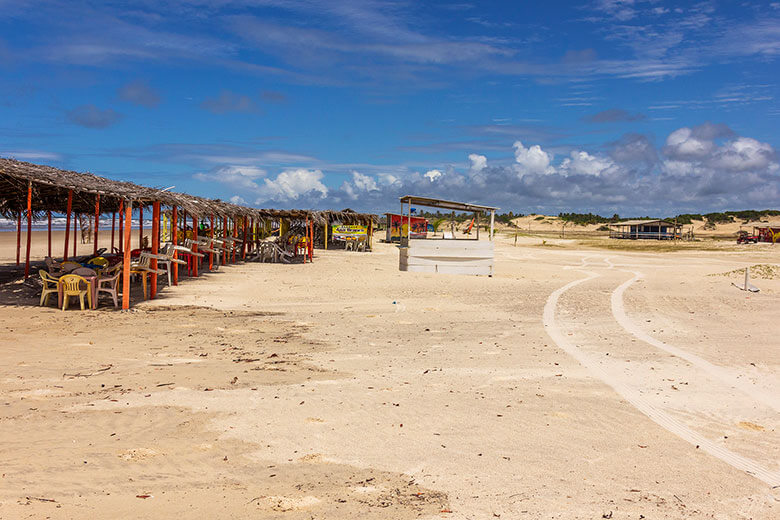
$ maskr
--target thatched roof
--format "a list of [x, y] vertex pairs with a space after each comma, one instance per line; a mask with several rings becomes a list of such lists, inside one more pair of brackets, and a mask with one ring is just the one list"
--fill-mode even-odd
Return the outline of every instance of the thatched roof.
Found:
[[26, 210], [28, 185], [32, 184], [32, 211], [37, 214], [47, 211], [62, 213], [67, 211], [68, 190], [73, 190], [72, 212], [83, 214], [94, 214], [96, 197], [100, 193], [100, 212], [105, 213], [117, 211], [121, 200], [132, 201], [134, 207], [147, 206], [156, 201], [165, 206], [177, 206], [190, 215], [205, 218], [212, 216], [233, 218], [244, 217], [258, 219], [279, 218], [304, 220], [308, 218], [320, 223], [338, 221], [345, 223], [366, 223], [379, 220], [376, 215], [356, 213], [351, 210], [334, 211], [286, 210], [252, 208], [218, 200], [147, 187], [128, 182], [117, 181], [87, 173], [82, 173], [0, 157], [0, 215], [13, 219], [20, 210]]

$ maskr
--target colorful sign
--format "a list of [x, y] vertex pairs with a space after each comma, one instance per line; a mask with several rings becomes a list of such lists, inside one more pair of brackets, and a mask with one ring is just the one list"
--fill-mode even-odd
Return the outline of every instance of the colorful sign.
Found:
[[331, 235], [333, 240], [349, 240], [368, 236], [368, 228], [364, 225], [332, 224], [332, 233]]
[[411, 219], [411, 238], [422, 239], [427, 238], [428, 224], [427, 219], [419, 217], [411, 217], [394, 214], [387, 214], [388, 222], [389, 240], [394, 241], [399, 241], [402, 236], [406, 238], [408, 231], [408, 224]]

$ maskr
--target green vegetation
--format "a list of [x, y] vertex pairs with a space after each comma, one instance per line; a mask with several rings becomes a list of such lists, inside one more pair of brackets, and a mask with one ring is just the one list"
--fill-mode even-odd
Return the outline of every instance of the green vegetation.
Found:
[[545, 219], [545, 217], [543, 216], [538, 216], [533, 220], [537, 221], [540, 221]]
[[577, 213], [559, 213], [559, 219], [578, 225], [602, 224], [609, 223], [614, 223], [620, 220], [619, 214], [615, 214], [610, 218], [603, 217], [599, 215], [590, 213], [585, 214]]

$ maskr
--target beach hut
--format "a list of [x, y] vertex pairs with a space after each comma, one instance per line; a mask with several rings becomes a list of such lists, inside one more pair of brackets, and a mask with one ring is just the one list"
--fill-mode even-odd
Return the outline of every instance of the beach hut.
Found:
[[[426, 218], [412, 216], [410, 219], [406, 219], [402, 214], [392, 213], [386, 213], [386, 242], [400, 242], [402, 236], [408, 235], [412, 238], [427, 238], [429, 222]], [[411, 230], [406, 229], [406, 225], [411, 225]]]
[[754, 226], [754, 230], [753, 235], [757, 237], [757, 242], [764, 242], [775, 243], [780, 240], [780, 223], [774, 223], [770, 224], [769, 223], [759, 226]]
[[[492, 276], [494, 264], [494, 249], [493, 238], [496, 207], [407, 195], [400, 198], [402, 208], [403, 228], [407, 232], [400, 240], [399, 267], [401, 271], [427, 272]], [[445, 209], [473, 214], [477, 230], [474, 236], [467, 238], [457, 238], [452, 234], [445, 233], [441, 238], [417, 238], [412, 235], [412, 205]], [[488, 240], [479, 240], [480, 218], [488, 214], [490, 223]]]
[[650, 239], [661, 240], [682, 239], [682, 226], [673, 222], [660, 219], [645, 219], [643, 220], [631, 220], [610, 224], [610, 238], [619, 239]]

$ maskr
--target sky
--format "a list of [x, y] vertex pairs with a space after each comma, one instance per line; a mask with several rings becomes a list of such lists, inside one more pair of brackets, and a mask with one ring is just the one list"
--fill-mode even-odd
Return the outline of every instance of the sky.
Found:
[[522, 213], [596, 212], [603, 215], [668, 216], [683, 213], [780, 207], [780, 2], [627, 0], [458, 2], [373, 0], [289, 0], [54, 1], [0, 0], [0, 156], [44, 164], [263, 208], [344, 209], [381, 212], [399, 210], [398, 196], [410, 194], [487, 204]]

